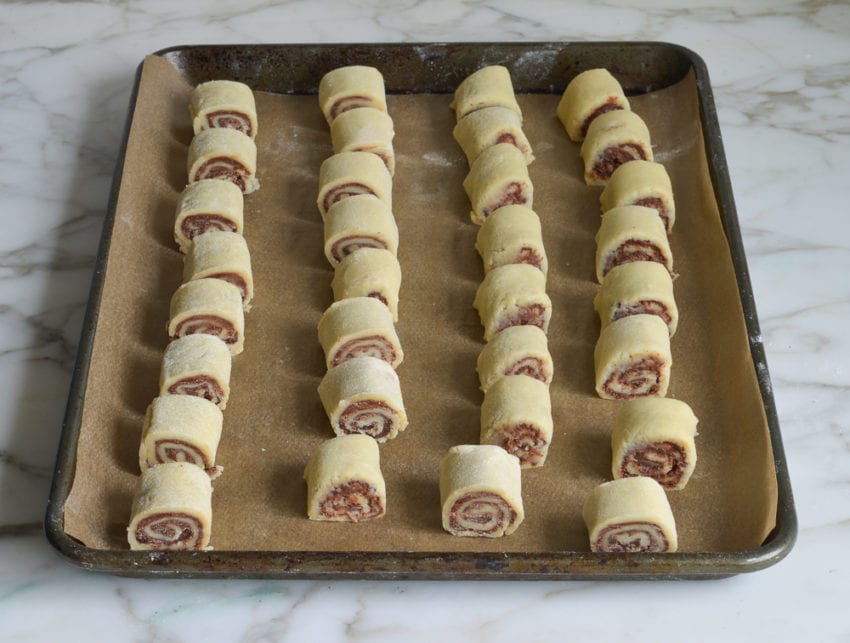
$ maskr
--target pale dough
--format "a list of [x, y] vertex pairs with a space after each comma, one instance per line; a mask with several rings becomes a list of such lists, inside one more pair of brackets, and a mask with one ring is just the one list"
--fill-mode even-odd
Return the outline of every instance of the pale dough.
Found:
[[603, 399], [626, 399], [648, 396], [665, 397], [669, 385], [672, 357], [667, 325], [656, 315], [640, 314], [622, 318], [603, 328], [594, 350], [594, 358], [596, 377], [596, 391]]
[[400, 265], [395, 255], [391, 251], [375, 248], [363, 248], [347, 256], [336, 266], [332, 282], [334, 297], [336, 301], [352, 297], [373, 297], [385, 304], [392, 314], [393, 321], [398, 322], [399, 294], [402, 276]]
[[212, 402], [200, 397], [181, 395], [169, 395], [155, 398], [148, 407], [140, 443], [139, 456], [140, 471], [167, 462], [169, 457], [180, 459], [170, 461], [186, 461], [200, 467], [216, 478], [221, 468], [216, 466], [216, 454], [222, 432], [223, 415], [220, 409]]
[[[219, 336], [226, 342], [232, 354], [237, 355], [243, 351], [245, 326], [242, 299], [239, 289], [232, 284], [221, 279], [203, 278], [184, 283], [175, 292], [171, 300], [169, 321], [167, 328], [169, 337], [173, 338], [190, 333], [207, 333]], [[223, 320], [230, 328], [222, 327], [216, 320]], [[208, 327], [203, 326], [204, 321], [211, 321]], [[188, 329], [181, 328], [181, 324], [189, 325]], [[194, 319], [198, 322], [198, 326], [193, 326]]]
[[622, 206], [608, 211], [602, 217], [600, 227], [595, 238], [597, 247], [596, 254], [596, 274], [598, 282], [602, 283], [607, 272], [615, 265], [631, 261], [655, 261], [664, 265], [669, 272], [673, 274], [673, 259], [671, 247], [663, 224], [654, 209], [641, 206]]
[[522, 113], [514, 92], [509, 70], [503, 66], [495, 65], [481, 68], [464, 79], [456, 90], [450, 106], [455, 110], [458, 121], [475, 111], [486, 107], [501, 106], [512, 110], [521, 117]]
[[351, 357], [369, 356], [384, 359], [395, 369], [403, 362], [404, 354], [393, 323], [392, 314], [384, 304], [372, 297], [354, 297], [340, 300], [332, 304], [325, 312], [319, 322], [318, 329], [319, 340], [325, 355], [327, 369]]
[[545, 290], [546, 278], [540, 270], [527, 264], [507, 264], [494, 269], [488, 272], [478, 289], [473, 304], [479, 314], [481, 322], [484, 327], [484, 339], [489, 342], [498, 332], [510, 326], [532, 324], [547, 332], [552, 312], [552, 302]]
[[227, 127], [237, 129], [254, 139], [258, 131], [257, 112], [253, 93], [250, 87], [240, 82], [224, 80], [215, 80], [200, 84], [193, 90], [190, 100], [189, 109], [193, 122], [193, 129], [195, 134], [212, 127]]
[[594, 306], [600, 318], [601, 328], [605, 327], [616, 318], [643, 313], [657, 314], [667, 323], [671, 338], [677, 330], [679, 317], [678, 308], [674, 297], [672, 276], [664, 265], [650, 261], [634, 261], [617, 266], [611, 269], [603, 280], [602, 285], [594, 299]]
[[329, 124], [340, 114], [356, 108], [370, 107], [387, 112], [387, 107], [384, 80], [379, 70], [373, 67], [358, 65], [352, 65], [334, 69], [326, 73], [320, 80], [318, 91], [318, 100], [320, 108]]
[[[512, 534], [525, 519], [522, 498], [521, 469], [519, 460], [500, 447], [493, 445], [459, 445], [450, 448], [440, 465], [440, 492], [443, 528], [450, 533], [459, 536], [476, 536], [499, 537]], [[465, 517], [467, 525], [463, 523], [464, 515], [458, 516], [453, 520], [453, 513], [456, 503], [463, 503], [465, 497], [470, 500]], [[475, 499], [482, 496], [500, 500], [500, 507], [481, 508], [481, 500]]]
[[597, 68], [580, 73], [568, 84], [557, 107], [557, 115], [572, 141], [579, 142], [584, 140], [589, 124], [588, 119], [595, 113], [601, 110], [629, 110], [630, 106], [620, 84], [607, 69]]
[[[645, 551], [650, 537], [640, 536], [634, 532], [649, 528], [659, 537], [659, 552], [676, 552], [678, 547], [677, 531], [673, 514], [663, 488], [651, 478], [635, 477], [611, 481], [598, 486], [588, 495], [583, 508], [583, 516], [588, 532], [592, 551]], [[612, 536], [618, 546], [614, 548], [600, 546], [599, 539], [607, 529], [622, 533], [622, 539]]]
[[251, 260], [247, 242], [242, 235], [231, 232], [211, 231], [200, 235], [195, 238], [184, 259], [184, 282], [205, 278], [216, 278], [223, 279], [245, 291], [241, 293], [244, 311], [249, 311], [254, 292]]
[[[351, 432], [366, 432], [380, 442], [395, 438], [398, 433], [406, 428], [408, 421], [403, 401], [399, 378], [392, 366], [383, 360], [368, 356], [354, 358], [328, 370], [318, 388], [320, 398], [334, 432], [339, 435]], [[353, 419], [357, 426], [353, 427], [346, 425], [346, 418]], [[359, 406], [369, 404], [363, 408]]]
[[378, 518], [386, 513], [386, 488], [380, 465], [380, 454], [377, 442], [367, 435], [353, 434], [333, 438], [325, 441], [312, 453], [303, 474], [307, 485], [307, 514], [309, 519], [314, 520], [357, 522], [363, 520]]
[[197, 378], [207, 378], [216, 383], [223, 393], [217, 404], [222, 411], [226, 406], [230, 390], [229, 384], [232, 365], [232, 355], [227, 345], [216, 336], [204, 334], [193, 334], [169, 342], [163, 356], [160, 374], [160, 396], [172, 395], [170, 388], [182, 381]]
[[[174, 238], [182, 253], [186, 253], [191, 243], [191, 236], [206, 231], [217, 230], [231, 230], [242, 235], [244, 222], [244, 198], [240, 188], [231, 182], [215, 179], [205, 179], [187, 186], [181, 194], [176, 213], [174, 229]], [[187, 229], [191, 232], [187, 236]], [[211, 230], [206, 229], [212, 225]]]
[[653, 161], [635, 160], [621, 165], [614, 171], [600, 196], [600, 204], [603, 213], [614, 208], [626, 205], [644, 205], [657, 208], [653, 201], [658, 201], [662, 205], [659, 214], [665, 223], [665, 227], [668, 234], [672, 231], [675, 221], [675, 204], [670, 177], [662, 164]]
[[[200, 550], [209, 548], [212, 520], [212, 489], [210, 477], [205, 471], [194, 465], [186, 463], [168, 463], [147, 469], [142, 473], [132, 505], [130, 522], [127, 531], [131, 550], [166, 549], [185, 549]], [[163, 531], [179, 535], [185, 533], [179, 527], [185, 516], [200, 528], [200, 539], [194, 530], [192, 539], [188, 542], [180, 539], [169, 541], [165, 538], [158, 539], [154, 544], [140, 542], [137, 537], [141, 522], [150, 518], [157, 518], [156, 523], [166, 528], [155, 531], [160, 538]]]
[[368, 152], [376, 155], [383, 161], [392, 176], [395, 170], [395, 157], [393, 145], [394, 129], [392, 118], [384, 111], [373, 108], [361, 108], [350, 110], [339, 115], [331, 125], [331, 139], [335, 153], [358, 151]]
[[482, 259], [485, 274], [498, 266], [514, 263], [525, 263], [537, 266], [545, 275], [548, 271], [548, 261], [543, 242], [540, 219], [532, 209], [523, 205], [506, 205], [494, 211], [483, 222], [478, 232], [475, 247]]
[[[580, 152], [585, 168], [584, 176], [586, 184], [592, 186], [604, 186], [617, 167], [632, 160], [653, 160], [653, 155], [649, 130], [641, 117], [632, 111], [618, 110], [603, 114], [592, 121], [582, 145]], [[608, 155], [613, 155], [609, 160]]]

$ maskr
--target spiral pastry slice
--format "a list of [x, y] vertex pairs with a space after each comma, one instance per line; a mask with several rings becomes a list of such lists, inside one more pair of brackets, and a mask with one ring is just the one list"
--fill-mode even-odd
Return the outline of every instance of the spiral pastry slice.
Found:
[[637, 261], [619, 265], [610, 270], [606, 276], [594, 300], [594, 306], [600, 318], [601, 328], [605, 327], [612, 322], [627, 316], [638, 314], [654, 314], [663, 320], [667, 326], [671, 337], [675, 334], [678, 324], [679, 314], [673, 291], [673, 280], [665, 266], [659, 263], [646, 261]]
[[402, 397], [399, 379], [392, 367], [385, 360], [365, 356], [350, 359], [328, 370], [318, 389], [323, 406], [336, 435], [363, 434], [370, 436], [380, 443], [394, 438], [407, 427], [408, 421]]
[[212, 491], [210, 476], [201, 468], [185, 462], [172, 462], [149, 468], [143, 471], [133, 502], [128, 530], [128, 539], [131, 550], [203, 550], [209, 547], [212, 517], [211, 497]]
[[480, 225], [492, 212], [506, 205], [523, 205], [533, 208], [533, 188], [523, 154], [517, 147], [509, 143], [500, 143], [485, 149], [474, 161], [467, 176], [464, 180], [463, 185], [472, 206], [470, 217], [472, 222]]
[[524, 263], [536, 267], [545, 275], [548, 271], [548, 259], [543, 243], [540, 220], [536, 213], [528, 207], [520, 205], [508, 205], [494, 211], [484, 220], [478, 233], [475, 246], [481, 257], [485, 274], [494, 268], [504, 265], [516, 263]]
[[390, 312], [395, 323], [398, 319], [399, 294], [402, 276], [401, 267], [397, 258], [390, 251], [376, 248], [363, 248], [358, 251], [345, 257], [335, 269], [332, 285], [335, 300], [340, 301], [347, 298], [366, 297], [373, 298], [385, 305]]
[[584, 139], [593, 120], [606, 113], [618, 110], [629, 110], [630, 106], [620, 84], [608, 70], [600, 68], [583, 71], [570, 81], [563, 94], [557, 108], [557, 115], [570, 138], [576, 143]]
[[332, 368], [354, 358], [366, 356], [382, 359], [396, 369], [401, 363], [404, 356], [401, 345], [393, 324], [392, 315], [386, 306], [376, 299], [369, 297], [354, 297], [340, 300], [331, 305], [324, 313], [318, 325], [319, 340], [325, 353], [327, 367]]
[[307, 515], [311, 520], [357, 522], [383, 517], [386, 511], [386, 492], [384, 479], [380, 467], [380, 456], [377, 441], [366, 435], [355, 434], [335, 437], [322, 443], [311, 455], [304, 474], [307, 485]]
[[244, 313], [241, 293], [239, 288], [227, 280], [207, 277], [186, 282], [177, 289], [171, 299], [170, 318], [167, 329], [170, 338], [176, 338], [194, 334], [208, 334], [219, 338], [228, 346], [234, 355], [241, 353], [244, 346]]
[[233, 232], [217, 232], [198, 236], [184, 258], [184, 282], [200, 279], [210, 278], [223, 280], [237, 287], [241, 297], [244, 311], [249, 311], [254, 289], [250, 255], [247, 243], [244, 237]]
[[320, 80], [318, 91], [318, 98], [319, 106], [330, 126], [338, 116], [351, 110], [362, 108], [373, 108], [384, 112], [388, 111], [383, 77], [379, 70], [373, 67], [358, 65], [352, 65], [336, 68], [326, 73]]
[[222, 469], [216, 465], [216, 454], [222, 430], [223, 417], [221, 411], [213, 402], [200, 397], [185, 395], [156, 397], [148, 407], [139, 450], [139, 462], [141, 470], [169, 462], [185, 462], [202, 468], [213, 478], [218, 477]]
[[509, 109], [522, 118], [522, 113], [515, 95], [509, 70], [505, 66], [491, 65], [479, 69], [465, 78], [457, 88], [450, 106], [454, 110], [458, 121], [481, 109], [497, 106]]
[[627, 263], [639, 261], [648, 261], [661, 264], [673, 275], [673, 256], [664, 226], [655, 210], [642, 206], [622, 206], [608, 211], [602, 217], [601, 224], [596, 236], [596, 274], [598, 282], [602, 283], [606, 275], [615, 267]]
[[489, 342], [500, 332], [509, 327], [523, 325], [535, 326], [547, 333], [552, 311], [552, 303], [545, 290], [546, 278], [540, 270], [527, 264], [508, 264], [496, 268], [487, 273], [478, 289], [473, 303], [479, 315], [484, 331], [484, 339]]
[[334, 268], [348, 256], [363, 248], [373, 248], [386, 250], [396, 257], [399, 240], [398, 228], [392, 212], [386, 204], [374, 195], [367, 194], [353, 196], [340, 201], [329, 208], [324, 223], [325, 256]]
[[522, 468], [536, 468], [544, 464], [552, 438], [553, 425], [549, 387], [538, 380], [520, 375], [509, 375], [498, 380], [486, 391], [481, 408], [480, 439], [481, 444], [495, 444], [518, 458]]
[[163, 356], [160, 374], [160, 396], [181, 395], [200, 397], [213, 403], [221, 409], [225, 409], [229, 396], [230, 388], [229, 384], [232, 362], [231, 352], [225, 343], [214, 335], [198, 334], [176, 339], [170, 342], [166, 348]]
[[357, 195], [371, 194], [383, 201], [388, 208], [392, 209], [392, 177], [381, 159], [377, 156], [368, 152], [352, 151], [334, 154], [323, 161], [319, 173], [319, 189], [317, 205], [323, 220], [331, 206], [347, 198]]
[[470, 167], [485, 149], [497, 144], [508, 143], [513, 145], [521, 151], [527, 165], [534, 160], [531, 146], [522, 128], [522, 119], [520, 115], [510, 108], [499, 106], [493, 106], [477, 110], [458, 121], [453, 131], [453, 136], [467, 157]]
[[186, 253], [195, 237], [210, 231], [224, 231], [242, 234], [244, 218], [244, 200], [241, 190], [232, 182], [208, 179], [188, 185], [181, 194], [176, 213], [174, 229], [174, 238], [182, 253]]
[[331, 136], [334, 153], [359, 151], [372, 153], [378, 156], [383, 162], [392, 177], [395, 173], [395, 156], [392, 142], [394, 137], [394, 125], [390, 116], [384, 111], [369, 107], [360, 109], [354, 109], [343, 113], [337, 116], [331, 125]]
[[498, 333], [480, 352], [477, 362], [477, 369], [481, 390], [486, 393], [498, 380], [506, 376], [521, 375], [535, 379], [547, 385], [551, 383], [554, 373], [554, 364], [549, 350], [546, 334], [536, 326], [525, 325], [509, 327]]
[[243, 194], [249, 194], [259, 189], [259, 182], [256, 177], [257, 148], [252, 138], [235, 129], [223, 128], [204, 129], [194, 136], [189, 147], [187, 164], [189, 184], [206, 179], [226, 180], [235, 184]]
[[624, 110], [608, 111], [596, 117], [590, 125], [580, 151], [585, 166], [584, 177], [586, 184], [592, 186], [602, 186], [606, 185], [614, 171], [622, 165], [634, 160], [642, 160], [653, 161], [653, 155], [649, 131], [643, 120], [635, 112]]
[[594, 351], [597, 393], [601, 398], [622, 400], [649, 396], [664, 397], [668, 389], [672, 359], [668, 329], [665, 323], [656, 315], [639, 314], [626, 317], [613, 322], [602, 331]]
[[650, 161], [637, 160], [622, 165], [615, 170], [600, 197], [600, 204], [603, 213], [615, 208], [628, 205], [638, 205], [655, 209], [662, 221], [668, 236], [672, 231], [675, 221], [675, 204], [670, 177], [662, 164]]
[[440, 474], [440, 488], [443, 528], [452, 535], [494, 538], [512, 534], [524, 520], [524, 512], [521, 494], [521, 470], [519, 460], [500, 447], [493, 445], [459, 445], [451, 448], [441, 463]]
[[223, 80], [214, 80], [197, 85], [191, 94], [189, 109], [195, 134], [210, 128], [230, 128], [241, 132], [253, 139], [257, 136], [258, 127], [256, 107], [253, 93], [249, 86], [239, 82]]
[[674, 517], [664, 490], [654, 479], [646, 477], [635, 477], [616, 480], [599, 485], [588, 495], [583, 508], [583, 516], [589, 535], [591, 551], [625, 553], [648, 552], [660, 553], [677, 551], [678, 541]]
[[616, 417], [612, 437], [612, 471], [614, 478], [641, 476], [653, 478], [666, 489], [683, 489], [692, 475], [697, 462], [695, 442], [698, 420], [689, 406], [680, 400], [663, 398], [644, 398], [628, 401], [621, 406]]

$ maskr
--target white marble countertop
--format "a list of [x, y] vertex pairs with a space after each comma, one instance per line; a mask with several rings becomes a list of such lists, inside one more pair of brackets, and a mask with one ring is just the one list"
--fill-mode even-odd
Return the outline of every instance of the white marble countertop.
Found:
[[[0, 380], [5, 381], [0, 398], [0, 639], [17, 641], [76, 640], [236, 641], [335, 640], [613, 640], [624, 635], [643, 641], [674, 634], [697, 640], [812, 640], [848, 640], [850, 628], [845, 609], [850, 581], [850, 434], [845, 416], [850, 348], [843, 325], [850, 314], [850, 235], [845, 194], [850, 165], [850, 6], [843, 2], [704, 2], [702, 8], [681, 11], [673, 0], [652, 0], [634, 8], [623, 2], [372, 2], [357, 0], [222, 3], [187, 0], [180, 2], [5, 2], [0, 20], [0, 119], [0, 183], [6, 232], [0, 241]], [[87, 292], [135, 70], [143, 55], [167, 46], [198, 43], [443, 41], [654, 40], [681, 43], [704, 57], [711, 76], [801, 524], [798, 541], [788, 558], [765, 570], [716, 582], [575, 582], [159, 581], [128, 579], [81, 571], [62, 560], [47, 546], [41, 526]]]

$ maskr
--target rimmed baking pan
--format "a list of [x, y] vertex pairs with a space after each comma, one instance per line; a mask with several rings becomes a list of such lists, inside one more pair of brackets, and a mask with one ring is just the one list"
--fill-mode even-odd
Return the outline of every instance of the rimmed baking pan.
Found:
[[[797, 518], [707, 69], [695, 53], [668, 43], [477, 43], [183, 46], [150, 54], [139, 67], [113, 185], [63, 428], [46, 520], [47, 538], [65, 558], [87, 569], [139, 576], [300, 577], [482, 579], [565, 579], [712, 578], [763, 569], [788, 555], [796, 536]], [[669, 494], [680, 535], [680, 552], [663, 555], [590, 553], [580, 513], [584, 496], [610, 476], [610, 428], [617, 405], [594, 395], [592, 352], [600, 328], [591, 302], [598, 287], [593, 276], [594, 235], [599, 225], [599, 191], [583, 185], [578, 147], [567, 138], [553, 112], [564, 87], [579, 71], [605, 66], [617, 77], [652, 133], [655, 156], [670, 172], [679, 211], [671, 240], [676, 261], [676, 297], [683, 317], [673, 343], [674, 364], [670, 395], [690, 402], [700, 420], [697, 470], [685, 490]], [[260, 122], [257, 140], [260, 191], [246, 198], [246, 238], [251, 249], [257, 298], [247, 321], [245, 352], [236, 359], [219, 458], [225, 474], [214, 483], [213, 550], [200, 552], [130, 552], [125, 531], [138, 470], [137, 451], [145, 407], [156, 394], [170, 297], [182, 279], [182, 260], [171, 237], [175, 204], [185, 181], [186, 150], [192, 135], [186, 105], [192, 86], [209, 79], [235, 79], [249, 84], [256, 93]], [[489, 63], [508, 66], [537, 160], [529, 167], [551, 268], [546, 288], [554, 302], [549, 339], [557, 373], [551, 391], [556, 429], [546, 466], [522, 474], [527, 520], [513, 535], [500, 539], [453, 538], [440, 528], [438, 464], [451, 445], [477, 442], [480, 401], [474, 362], [484, 343], [472, 301], [482, 273], [462, 182], [468, 167], [452, 136], [451, 94], [466, 75]], [[302, 473], [311, 449], [331, 435], [315, 389], [325, 370], [315, 324], [331, 300], [332, 270], [322, 256], [322, 224], [315, 205], [319, 164], [332, 153], [328, 131], [315, 99], [318, 81], [326, 71], [345, 64], [372, 64], [384, 73], [398, 159], [393, 207], [399, 225], [403, 287], [398, 330], [407, 355], [399, 371], [411, 427], [380, 450], [390, 505], [386, 517], [366, 524], [331, 525], [307, 521]]]

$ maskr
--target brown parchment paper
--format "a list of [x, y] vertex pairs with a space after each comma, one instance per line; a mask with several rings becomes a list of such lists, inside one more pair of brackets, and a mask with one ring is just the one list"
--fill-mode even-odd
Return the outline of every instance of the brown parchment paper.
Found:
[[[306, 519], [303, 469], [313, 448], [333, 435], [315, 390], [325, 370], [315, 326], [331, 299], [332, 270], [323, 256], [323, 227], [315, 204], [320, 163], [332, 153], [329, 131], [313, 96], [286, 96], [258, 93], [260, 191], [245, 198], [245, 233], [252, 255], [256, 296], [246, 322], [246, 351], [235, 359], [218, 459], [225, 472], [214, 484], [212, 545], [218, 550], [441, 551], [587, 552], [587, 534], [581, 518], [582, 501], [594, 486], [610, 478], [610, 431], [618, 403], [598, 399], [593, 390], [593, 350], [600, 326], [591, 302], [598, 288], [594, 276], [595, 235], [599, 224], [599, 190], [584, 186], [578, 146], [569, 141], [555, 116], [557, 95], [519, 95], [527, 133], [537, 158], [530, 168], [550, 266], [547, 288], [555, 304], [549, 339], [557, 373], [551, 388], [555, 431], [545, 468], [522, 473], [526, 521], [511, 537], [493, 540], [450, 537], [440, 526], [438, 463], [451, 445], [478, 442], [480, 402], [475, 363], [483, 344], [482, 329], [472, 303], [483, 273], [474, 244], [478, 227], [469, 222], [469, 205], [461, 185], [469, 167], [451, 135], [454, 119], [447, 95], [391, 95], [388, 102], [396, 129], [397, 172], [394, 181], [394, 212], [398, 220], [403, 277], [398, 331], [406, 354], [398, 372], [411, 425], [380, 451], [388, 495], [387, 516], [361, 525], [316, 523]], [[675, 86], [631, 99], [633, 107], [649, 124], [656, 156], [672, 176], [678, 216], [672, 237], [681, 323], [672, 343], [674, 359], [669, 396], [689, 401], [699, 419], [698, 466], [686, 490], [669, 493], [684, 551], [730, 552], [758, 547], [774, 524], [777, 490], [765, 415], [751, 358], [733, 269], [705, 162], [694, 79], [690, 76]], [[74, 484], [65, 508], [66, 533], [96, 549], [127, 549], [126, 526], [138, 471], [137, 454], [145, 408], [157, 392], [161, 354], [165, 348], [169, 298], [181, 282], [182, 260], [171, 234], [178, 194], [186, 182], [186, 151], [192, 135], [186, 106], [191, 89], [166, 60], [153, 56], [146, 59], [126, 157], [84, 407]]]

